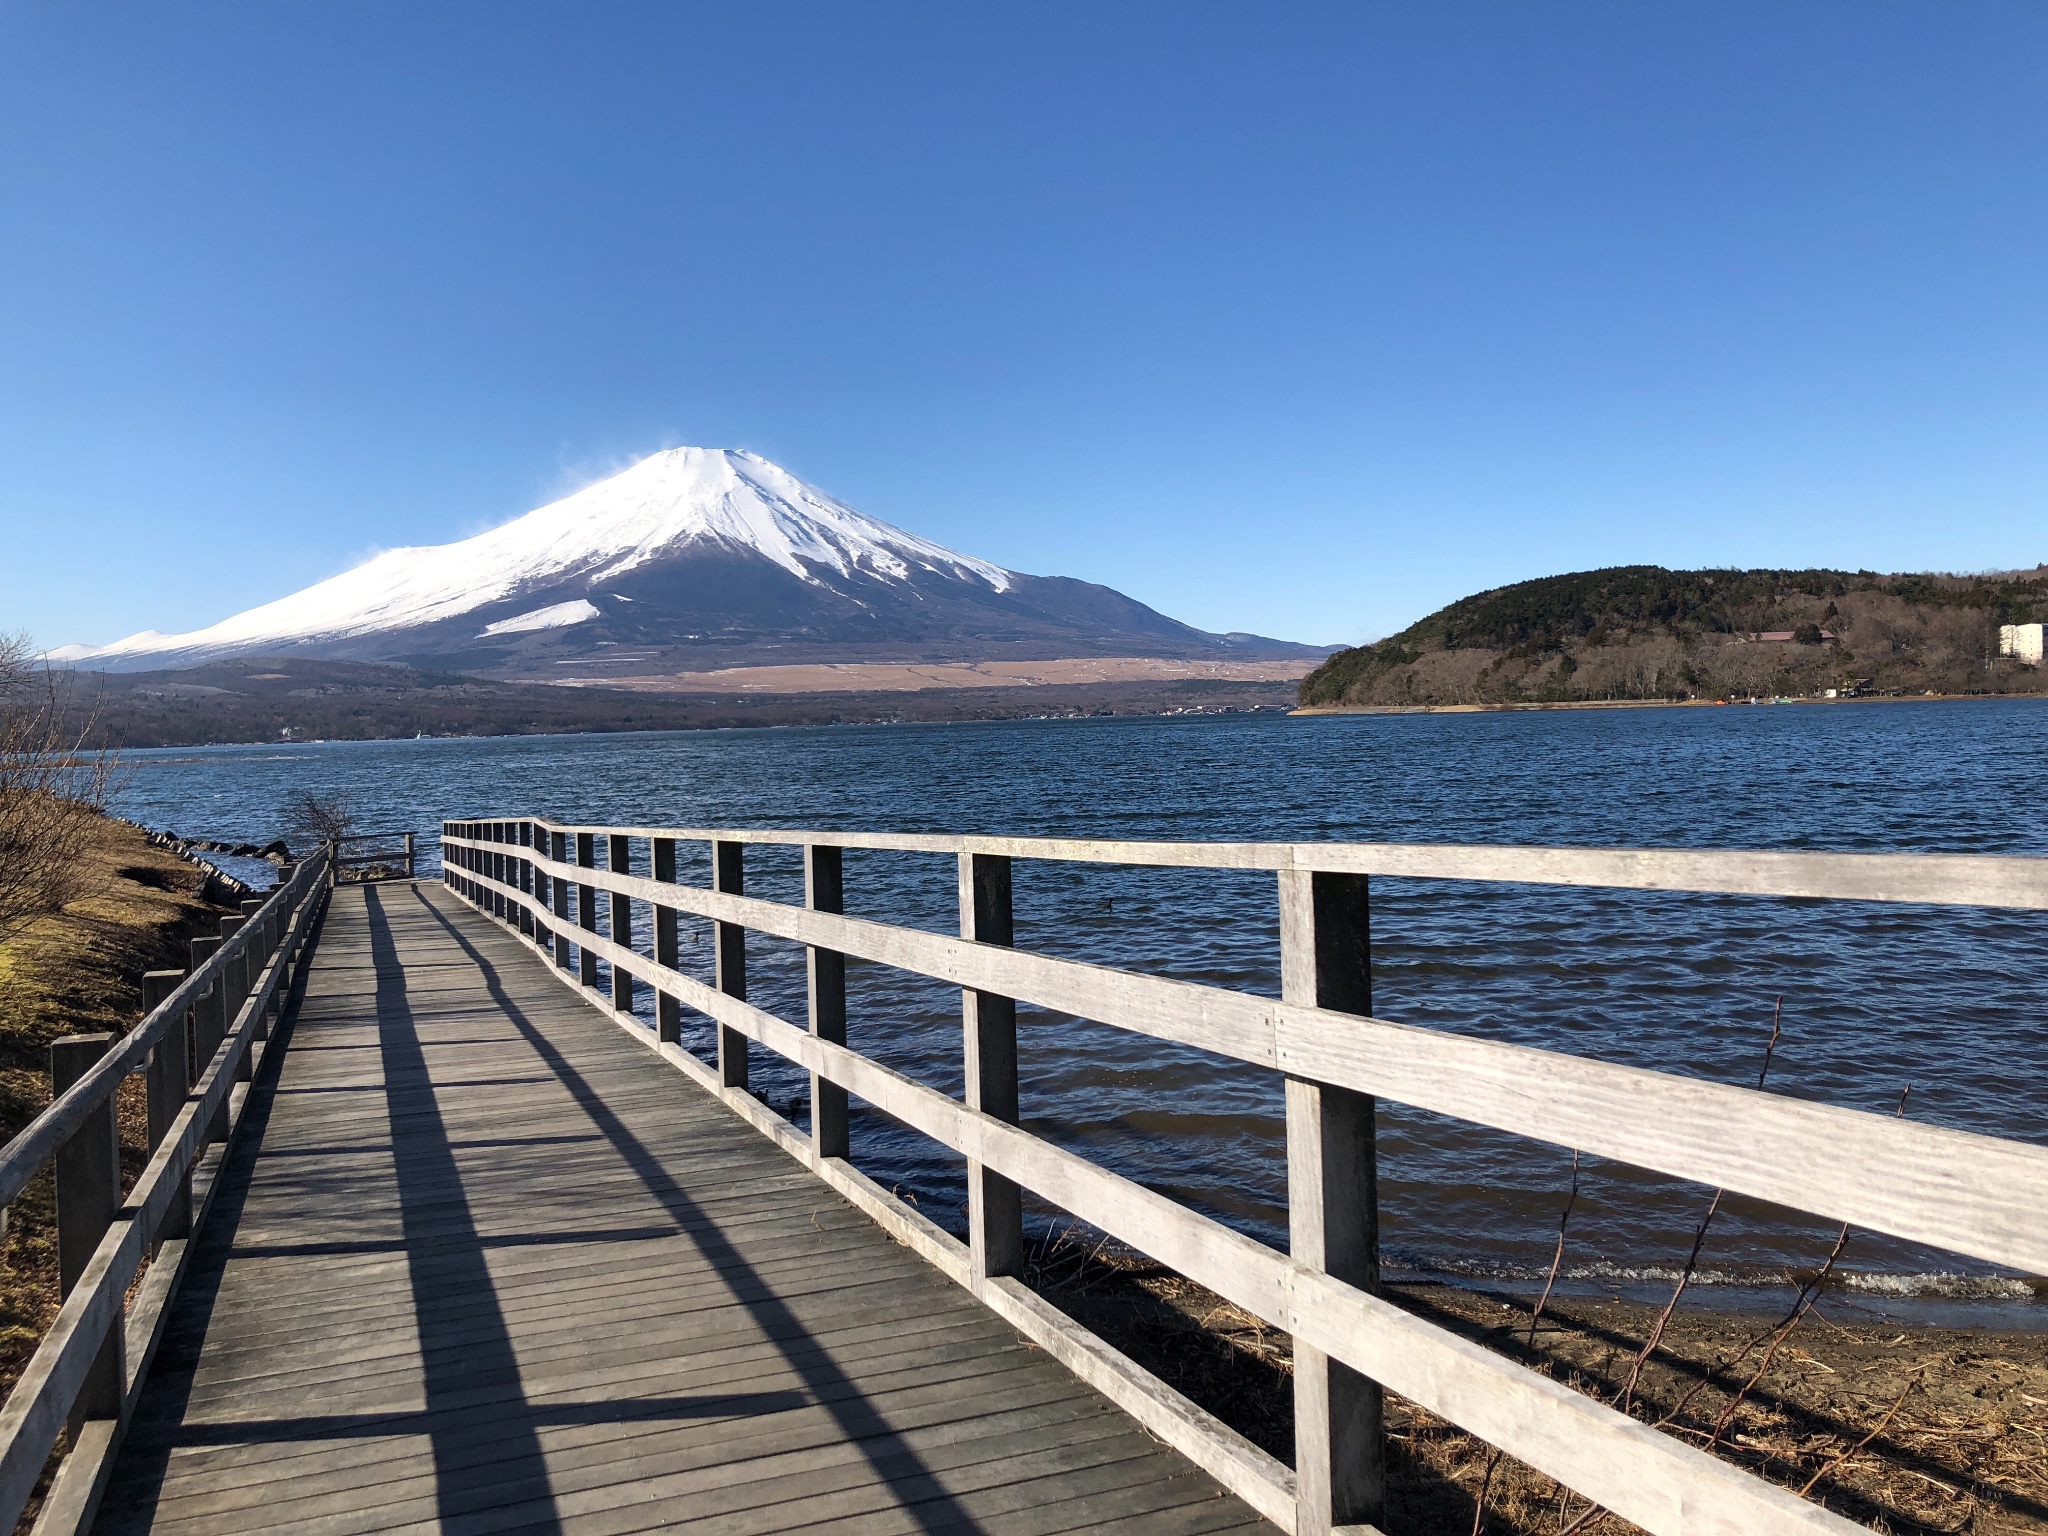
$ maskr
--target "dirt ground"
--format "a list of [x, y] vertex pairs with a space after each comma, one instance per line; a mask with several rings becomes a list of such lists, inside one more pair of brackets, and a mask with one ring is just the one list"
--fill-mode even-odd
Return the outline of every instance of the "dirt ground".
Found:
[[[1683, 1307], [1674, 1313], [1633, 1394], [1635, 1416], [1815, 1500], [1841, 1515], [1887, 1533], [2048, 1533], [2048, 1329], [2009, 1332], [1871, 1326], [1831, 1307], [1826, 1294], [1772, 1352], [1771, 1341], [1784, 1315], [1734, 1315]], [[1057, 1242], [1037, 1250], [1028, 1278], [1040, 1292], [1266, 1450], [1292, 1461], [1290, 1340], [1220, 1298], [1147, 1260]], [[1385, 1528], [1405, 1536], [1583, 1532], [1614, 1536], [1634, 1529], [1434, 1416], [1389, 1395], [1390, 1499]], [[1524, 1362], [1613, 1404], [1662, 1309], [1626, 1301], [1552, 1297], [1529, 1344], [1532, 1298], [1424, 1284], [1389, 1286], [1388, 1297], [1410, 1311]], [[1487, 1489], [1485, 1516], [1474, 1523], [1481, 1485]]]

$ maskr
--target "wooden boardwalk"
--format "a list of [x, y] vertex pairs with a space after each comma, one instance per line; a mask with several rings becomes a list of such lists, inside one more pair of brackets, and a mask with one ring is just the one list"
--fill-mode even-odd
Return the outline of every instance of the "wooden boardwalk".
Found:
[[437, 886], [399, 883], [336, 892], [285, 1051], [269, 1057], [101, 1508], [96, 1530], [359, 1532], [918, 1531], [1194, 1533], [1258, 1528], [1256, 1517], [605, 1018], [567, 993], [530, 951]]

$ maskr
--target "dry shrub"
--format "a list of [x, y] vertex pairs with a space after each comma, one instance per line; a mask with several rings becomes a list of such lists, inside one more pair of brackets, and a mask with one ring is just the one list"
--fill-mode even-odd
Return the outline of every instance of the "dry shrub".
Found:
[[89, 747], [91, 720], [78, 729], [67, 725], [70, 678], [39, 662], [26, 635], [0, 635], [0, 938], [41, 915], [58, 909], [77, 892], [79, 855], [108, 802], [116, 761], [111, 751]]
[[285, 837], [295, 847], [308, 843], [322, 845], [341, 841], [354, 833], [356, 824], [351, 797], [346, 792], [324, 797], [310, 791], [303, 791], [291, 797], [284, 807]]

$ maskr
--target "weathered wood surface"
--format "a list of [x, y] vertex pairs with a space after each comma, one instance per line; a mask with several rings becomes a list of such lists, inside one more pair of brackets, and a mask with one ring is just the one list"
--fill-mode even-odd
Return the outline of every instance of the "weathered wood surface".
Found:
[[[256, 934], [239, 935], [240, 921], [230, 918], [222, 923], [223, 939], [194, 940], [194, 968], [156, 1003], [146, 1018], [122, 1037], [92, 1068], [0, 1150], [0, 1207], [10, 1203], [108, 1096], [112, 1095], [126, 1076], [141, 1067], [174, 1023], [195, 1008], [216, 1026], [210, 1042], [202, 1029], [202, 1054], [210, 1054], [224, 1028], [221, 986], [233, 970], [242, 970], [244, 996], [248, 988], [245, 953], [254, 943]], [[325, 876], [326, 860], [319, 856], [299, 866], [285, 889], [277, 892], [294, 910], [310, 887]]]
[[391, 884], [337, 891], [290, 1038], [268, 1060], [100, 1512], [99, 1531], [235, 1532], [785, 1530], [1046, 1532], [1098, 1529], [1187, 1533], [1255, 1528], [1258, 1519], [906, 1248], [553, 979], [531, 951], [439, 889]]
[[[942, 834], [833, 832], [829, 838], [840, 847], [1158, 867], [1317, 871], [1343, 874], [1786, 897], [2048, 909], [2048, 859], [2037, 856], [1842, 853], [1807, 851], [1567, 848], [1437, 844], [1134, 841]], [[799, 846], [819, 839], [818, 831], [604, 827], [608, 835]]]
[[[253, 936], [193, 942], [195, 961], [214, 949], [255, 985], [229, 1028], [202, 1031], [201, 1075], [156, 1141], [148, 1164], [124, 1200], [118, 1194], [79, 1228], [77, 1203], [59, 1200], [60, 1245], [69, 1255], [63, 1305], [0, 1408], [0, 1526], [12, 1529], [29, 1501], [61, 1430], [69, 1423], [72, 1448], [62, 1461], [36, 1522], [38, 1536], [79, 1529], [104, 1485], [120, 1421], [126, 1418], [161, 1333], [164, 1308], [184, 1271], [189, 1243], [166, 1230], [169, 1217], [192, 1206], [192, 1174], [216, 1125], [237, 1124], [248, 1091], [239, 1081], [241, 1064], [258, 1045], [266, 1012], [292, 974], [292, 961], [322, 902], [302, 900], [325, 878], [324, 857], [307, 864], [271, 900], [271, 916], [293, 910], [284, 945], [265, 960], [238, 947]], [[115, 1045], [71, 1085], [62, 1061], [53, 1059], [56, 1102], [36, 1124], [45, 1125], [68, 1103], [91, 1102], [95, 1079], [126, 1047]], [[230, 971], [199, 968], [218, 980], [194, 1010], [217, 1025], [224, 1016]], [[160, 1051], [172, 1037], [164, 1011], [184, 993], [181, 986], [133, 1033], [156, 1032]], [[166, 1237], [138, 1290], [132, 1284], [155, 1237]], [[109, 1355], [127, 1362], [98, 1384], [92, 1378]], [[88, 1129], [58, 1152], [58, 1183], [65, 1183], [63, 1166]], [[202, 1205], [210, 1201], [218, 1152], [209, 1161]], [[35, 1133], [33, 1127], [9, 1145], [12, 1152]], [[101, 1114], [112, 1107], [108, 1091], [100, 1093]], [[252, 935], [278, 931], [267, 919]], [[186, 1076], [180, 1059], [171, 1080]]]
[[[1327, 1357], [1478, 1434], [1615, 1512], [1665, 1536], [1727, 1536], [1851, 1530], [1840, 1518], [1551, 1380], [1408, 1314], [1332, 1273], [1272, 1249], [1002, 1119], [961, 1103], [683, 973], [661, 971], [633, 951], [587, 933], [580, 940], [614, 966], [640, 967], [720, 1025], [828, 1079], [991, 1172], [1033, 1191], [1295, 1336], [1296, 1347]], [[1308, 1509], [1297, 1480], [1229, 1431], [1183, 1412], [1145, 1421], [1290, 1531], [1316, 1533], [1334, 1526], [1322, 1487]], [[1003, 1278], [977, 1273], [969, 1254], [890, 1222], [874, 1203], [848, 1190], [849, 1197], [998, 1311], [1004, 1308]], [[660, 1051], [778, 1143], [798, 1134], [670, 1044]], [[1117, 1370], [1100, 1377], [1074, 1365], [1134, 1411], [1193, 1409], [1162, 1383]], [[1338, 962], [1325, 977], [1319, 960], [1312, 973], [1317, 1001], [1365, 1001], [1357, 979]], [[1070, 1342], [1020, 1314], [1003, 1313], [1050, 1350]], [[711, 898], [730, 907], [796, 911], [721, 893]], [[1356, 939], [1333, 934], [1329, 958], [1337, 962]], [[993, 957], [1011, 952], [969, 942], [964, 949]], [[674, 888], [668, 898], [686, 905], [691, 891]]]
[[[1521, 1046], [1353, 1016], [1204, 985], [1133, 973], [737, 895], [596, 872], [600, 884], [723, 923], [834, 951], [1284, 1071], [1291, 1076], [1374, 1095], [2010, 1266], [2026, 1274], [2048, 1273], [2048, 1232], [2038, 1214], [2048, 1202], [2048, 1148]], [[716, 1005], [691, 1004], [718, 1017]], [[543, 870], [570, 867], [536, 860]]]

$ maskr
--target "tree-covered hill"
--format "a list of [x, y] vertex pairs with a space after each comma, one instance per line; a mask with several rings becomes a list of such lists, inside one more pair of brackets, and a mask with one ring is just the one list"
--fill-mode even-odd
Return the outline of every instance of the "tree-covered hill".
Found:
[[2048, 685], [2048, 677], [1998, 657], [1998, 625], [2048, 620], [2048, 568], [1986, 575], [1883, 574], [1826, 570], [1670, 570], [1656, 566], [1624, 566], [1538, 579], [1467, 596], [1381, 642], [1340, 652], [1304, 680], [1299, 695], [1303, 705], [1465, 704], [1810, 693], [1829, 687], [1876, 692], [2034, 692]]

